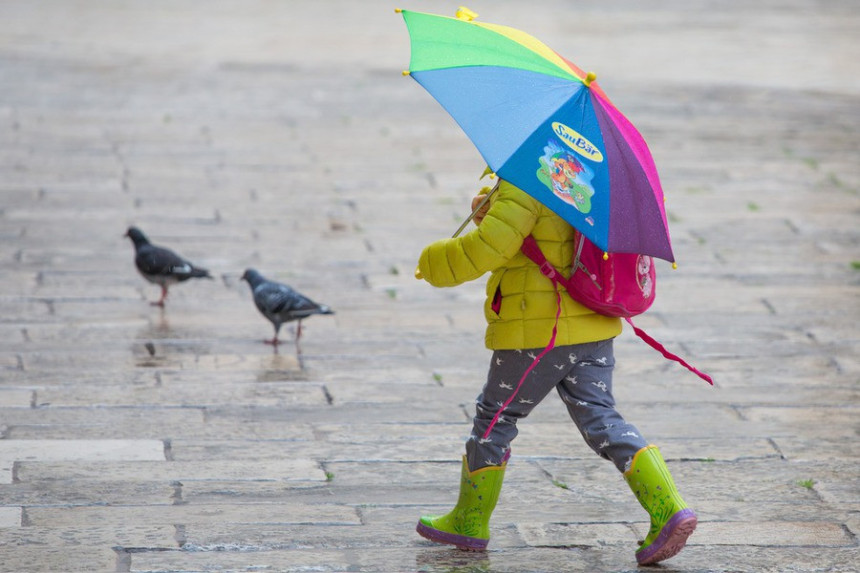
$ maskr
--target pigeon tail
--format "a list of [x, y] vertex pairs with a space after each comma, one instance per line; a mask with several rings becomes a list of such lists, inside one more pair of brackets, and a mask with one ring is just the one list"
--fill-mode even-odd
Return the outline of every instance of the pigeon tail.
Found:
[[214, 280], [214, 278], [207, 269], [202, 268], [192, 267], [190, 275], [191, 278], [205, 278], [209, 279]]

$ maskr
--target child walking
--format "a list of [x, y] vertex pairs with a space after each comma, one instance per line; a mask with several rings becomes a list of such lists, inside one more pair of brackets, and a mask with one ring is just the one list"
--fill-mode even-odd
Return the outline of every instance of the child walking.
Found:
[[[466, 235], [434, 242], [422, 251], [418, 266], [419, 274], [434, 287], [451, 287], [490, 273], [484, 310], [488, 325], [484, 344], [493, 352], [485, 385], [477, 398], [471, 437], [466, 441], [462, 465], [459, 497], [455, 507], [446, 515], [421, 517], [416, 531], [431, 541], [454, 545], [463, 550], [485, 550], [489, 540], [489, 521], [499, 495], [518, 420], [524, 418], [555, 388], [587, 444], [600, 456], [614, 463], [651, 519], [650, 531], [636, 553], [638, 564], [656, 563], [678, 554], [696, 527], [697, 517], [680, 496], [660, 452], [616, 411], [611, 382], [614, 367], [613, 340], [621, 331], [620, 319], [596, 314], [560, 291], [520, 249], [524, 238], [532, 234], [548, 261], [566, 277], [570, 275], [576, 230], [541, 203], [507, 181], [501, 181], [489, 204], [489, 209], [474, 218], [478, 226]], [[553, 348], [547, 350], [551, 336], [555, 336]]]

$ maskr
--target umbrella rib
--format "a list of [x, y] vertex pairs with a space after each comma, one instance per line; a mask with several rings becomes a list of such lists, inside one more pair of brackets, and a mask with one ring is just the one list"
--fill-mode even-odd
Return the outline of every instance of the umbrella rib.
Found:
[[[564, 107], [568, 105], [569, 100], [564, 101], [556, 107], [552, 108], [549, 112], [544, 115], [537, 125], [543, 125], [550, 118], [554, 116]], [[525, 147], [528, 143], [528, 139], [524, 139], [501, 163], [503, 165], [521, 149]], [[564, 89], [564, 86], [556, 86], [546, 90], [548, 91], [557, 89], [559, 90]], [[584, 108], [580, 120], [586, 114]]]

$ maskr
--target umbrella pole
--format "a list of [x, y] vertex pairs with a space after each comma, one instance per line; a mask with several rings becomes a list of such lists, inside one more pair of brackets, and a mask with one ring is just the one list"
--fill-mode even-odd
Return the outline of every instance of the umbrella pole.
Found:
[[[479, 211], [485, 206], [492, 196], [499, 188], [501, 180], [499, 178], [495, 185], [484, 197], [477, 205], [473, 211], [468, 216], [454, 233], [451, 238], [456, 238], [460, 234]], [[423, 279], [423, 275], [417, 267], [414, 274], [416, 279], [420, 280]]]

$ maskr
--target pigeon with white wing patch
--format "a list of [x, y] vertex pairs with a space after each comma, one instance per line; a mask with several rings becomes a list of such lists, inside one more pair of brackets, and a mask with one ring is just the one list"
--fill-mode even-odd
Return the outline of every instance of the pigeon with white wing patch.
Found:
[[143, 232], [133, 226], [128, 228], [126, 236], [132, 240], [135, 250], [135, 264], [137, 269], [146, 280], [160, 286], [162, 290], [160, 299], [150, 304], [163, 307], [168, 293], [169, 286], [194, 278], [213, 278], [208, 270], [194, 265], [169, 249], [152, 244]]

